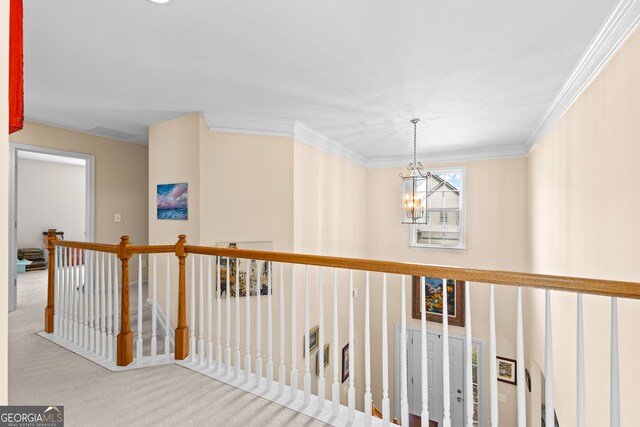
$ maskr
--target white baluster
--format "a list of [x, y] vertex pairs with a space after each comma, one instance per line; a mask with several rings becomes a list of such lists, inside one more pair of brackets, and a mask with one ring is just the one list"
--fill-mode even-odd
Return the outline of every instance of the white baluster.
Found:
[[[546, 289], [545, 294], [545, 368], [545, 419], [546, 425], [554, 426], [555, 420], [555, 414], [553, 400], [553, 363], [552, 340], [551, 306], [550, 295], [550, 291]], [[495, 371], [495, 360], [492, 358], [494, 369]]]
[[67, 337], [67, 283], [68, 279], [67, 270], [67, 248], [62, 246], [62, 268], [61, 275], [62, 279], [61, 288], [62, 289], [61, 296], [61, 329], [60, 334], [65, 340]]
[[235, 257], [235, 346], [234, 375], [234, 379], [238, 379], [240, 372], [241, 357], [240, 344], [240, 308], [239, 299], [240, 293], [239, 278], [240, 274], [239, 269], [239, 260]]
[[325, 383], [324, 366], [325, 362], [324, 357], [324, 320], [323, 297], [323, 288], [322, 267], [319, 267], [319, 297], [318, 301], [319, 315], [319, 364], [318, 369], [319, 373], [318, 384], [318, 410], [320, 411], [324, 410], [325, 402]]
[[72, 341], [73, 337], [73, 317], [72, 304], [73, 300], [72, 295], [73, 287], [72, 264], [72, 248], [67, 248], [67, 281], [66, 288], [67, 286], [66, 299], [66, 310], [67, 314], [65, 336], [66, 340]]
[[465, 343], [465, 405], [466, 409], [465, 411], [466, 427], [473, 427], [474, 423], [473, 417], [474, 411], [473, 385], [472, 364], [473, 341], [472, 332], [471, 303], [471, 299], [469, 286], [469, 282], [465, 282], [465, 332], [466, 336]]
[[383, 296], [382, 319], [382, 357], [383, 379], [382, 409], [383, 419], [383, 426], [389, 426], [390, 422], [389, 382], [388, 373], [388, 344], [387, 299], [387, 273], [383, 273]]
[[620, 427], [620, 402], [619, 379], [619, 356], [618, 333], [617, 299], [616, 297], [615, 297], [611, 297], [611, 364], [610, 387], [610, 427]]
[[81, 347], [83, 347], [84, 343], [83, 337], [84, 339], [83, 310], [84, 310], [83, 303], [83, 280], [84, 274], [83, 270], [82, 259], [83, 252], [80, 248], [77, 251], [78, 260], [77, 263], [76, 272], [77, 272], [76, 276], [77, 288], [76, 286], [77, 298], [78, 335], [77, 344]]
[[577, 427], [585, 427], [585, 378], [584, 345], [583, 316], [582, 294], [578, 293], [577, 296]]
[[91, 352], [95, 352], [95, 318], [94, 305], [95, 299], [94, 295], [95, 289], [94, 290], [95, 268], [95, 252], [90, 252], [88, 260], [89, 268], [88, 294], [89, 316], [89, 331], [88, 350]]
[[339, 349], [338, 351], [339, 344], [338, 311], [337, 275], [337, 271], [334, 267], [333, 272], [333, 334], [332, 338], [333, 342], [333, 352], [332, 356], [333, 360], [333, 372], [332, 395], [332, 414], [335, 418], [339, 415], [340, 405], [340, 393], [339, 362]]
[[525, 388], [525, 371], [524, 348], [523, 323], [522, 300], [522, 290], [520, 286], [518, 286], [517, 291], [517, 372], [517, 391], [518, 413], [518, 427], [526, 427], [526, 411]]
[[170, 344], [171, 346], [170, 338], [171, 322], [170, 324], [171, 304], [170, 299], [171, 293], [170, 256], [171, 255], [167, 254], [166, 259], [166, 268], [165, 291], [165, 296], [166, 300], [165, 307], [165, 338], [164, 336], [165, 344], [165, 359], [169, 361], [171, 357]]
[[247, 264], [245, 280], [245, 332], [246, 341], [245, 352], [244, 372], [245, 376], [245, 383], [248, 383], [249, 379], [249, 375], [251, 372], [251, 354], [250, 350], [251, 336], [250, 307], [251, 283], [250, 271], [251, 261], [247, 259]]
[[442, 314], [443, 336], [443, 410], [444, 408], [443, 417], [443, 427], [451, 427], [450, 408], [451, 407], [450, 400], [450, 374], [449, 370], [450, 364], [449, 349], [448, 310], [448, 286], [447, 279], [443, 279], [443, 310]]
[[279, 312], [280, 313], [279, 320], [279, 348], [280, 352], [279, 375], [278, 379], [279, 383], [279, 395], [283, 396], [286, 381], [285, 374], [286, 369], [285, 362], [285, 318], [284, 295], [284, 264], [280, 264], [280, 290], [279, 299], [280, 303]]
[[215, 357], [216, 363], [216, 371], [220, 372], [221, 368], [222, 356], [222, 346], [221, 342], [222, 338], [222, 318], [221, 303], [220, 262], [221, 260], [219, 256], [216, 259], [217, 270], [216, 287], [217, 298], [216, 303], [216, 353]]
[[109, 253], [107, 261], [107, 329], [107, 357], [109, 360], [113, 359], [113, 320], [112, 316], [113, 312], [113, 288], [111, 259], [112, 255]]
[[408, 385], [407, 364], [407, 344], [406, 321], [406, 276], [402, 274], [401, 303], [401, 380], [401, 425], [404, 427], [409, 427]]
[[117, 360], [117, 337], [119, 333], [120, 329], [119, 322], [120, 321], [119, 314], [119, 291], [118, 268], [118, 257], [114, 253], [113, 260], [113, 299], [114, 303], [113, 308], [113, 334], [112, 345], [114, 350], [112, 356], [112, 361], [115, 363]]
[[73, 318], [72, 339], [74, 344], [78, 345], [78, 282], [77, 253], [77, 248], [73, 248], [73, 262], [71, 271], [72, 273], [72, 304]]
[[136, 364], [140, 365], [143, 361], [143, 338], [142, 334], [143, 314], [143, 305], [142, 298], [143, 300], [142, 283], [142, 256], [140, 253], [138, 256], [138, 292], [137, 315], [137, 327], [138, 331], [136, 346]]
[[203, 257], [201, 254], [199, 257], [199, 276], [198, 299], [198, 361], [201, 367], [204, 363], [204, 358], [205, 354], [204, 345], [204, 289], [203, 268]]
[[58, 329], [59, 313], [59, 300], [60, 294], [59, 283], [60, 285], [59, 274], [60, 270], [58, 265], [59, 261], [59, 249], [56, 245], [54, 248], [54, 323], [54, 334], [58, 336], [59, 327]]
[[151, 265], [152, 271], [152, 285], [152, 324], [151, 347], [151, 360], [154, 361], [157, 356], [157, 273], [156, 269], [157, 265], [155, 253], [152, 257], [152, 261]]
[[231, 364], [231, 305], [230, 276], [231, 272], [230, 263], [230, 259], [228, 256], [226, 259], [226, 289], [225, 293], [226, 297], [225, 329], [225, 367], [224, 376], [228, 375]]
[[90, 291], [90, 279], [91, 275], [89, 261], [90, 251], [86, 251], [83, 255], [84, 267], [84, 284], [83, 288], [84, 308], [84, 316], [85, 320], [84, 324], [83, 337], [84, 347], [87, 351], [90, 346], [90, 319], [89, 315]]
[[105, 259], [107, 254], [103, 252], [102, 256], [101, 277], [101, 292], [100, 296], [101, 304], [101, 327], [100, 331], [101, 341], [101, 356], [106, 358], [107, 354], [107, 343], [106, 320], [106, 295], [105, 297], [106, 286]]
[[273, 380], [273, 364], [272, 341], [272, 267], [272, 263], [267, 263], [267, 300], [268, 304], [267, 309], [267, 351], [266, 374], [266, 387], [267, 393], [271, 391]]
[[256, 349], [255, 372], [255, 381], [256, 379], [255, 387], [257, 388], [261, 385], [262, 375], [262, 371], [261, 334], [262, 315], [261, 314], [261, 273], [260, 262], [256, 259], [256, 300], [257, 298], [256, 307]]
[[420, 277], [420, 286], [421, 288], [420, 293], [421, 297], [420, 301], [421, 319], [421, 378], [422, 392], [421, 425], [423, 427], [428, 427], [429, 421], [428, 394], [429, 387], [428, 386], [428, 373], [427, 350], [427, 327], [426, 320], [425, 287], [425, 277]]
[[207, 257], [207, 265], [208, 267], [207, 274], [207, 336], [206, 357], [207, 369], [213, 369], [213, 352], [212, 329], [212, 284], [211, 257]]
[[291, 295], [291, 301], [291, 353], [292, 351], [291, 360], [290, 384], [291, 398], [292, 401], [296, 399], [298, 391], [298, 381], [296, 363], [297, 347], [296, 326], [297, 322], [296, 317], [296, 293], [295, 266], [292, 264], [291, 287], [292, 290]]
[[489, 362], [490, 396], [490, 421], [492, 427], [498, 427], [498, 402], [497, 379], [496, 341], [495, 320], [495, 299], [494, 301], [495, 284], [490, 284], [490, 305], [489, 310], [490, 322], [490, 346], [489, 344], [490, 352]]
[[79, 266], [79, 280], [78, 278], [79, 286], [78, 290], [79, 308], [79, 327], [78, 336], [79, 334], [78, 344], [80, 347], [84, 347], [84, 332], [86, 317], [84, 313], [85, 307], [84, 300], [85, 302], [85, 278], [86, 270], [85, 265], [84, 250], [79, 250], [80, 257]]
[[[365, 333], [365, 389], [364, 400], [365, 426], [372, 426], [372, 406], [371, 383], [371, 372], [370, 349], [370, 276], [369, 271], [367, 271], [365, 277], [365, 327], [364, 331]], [[383, 353], [384, 351], [384, 344], [383, 346]]]
[[311, 388], [310, 373], [310, 363], [311, 355], [309, 350], [310, 346], [309, 327], [309, 295], [308, 272], [308, 266], [304, 265], [304, 286], [305, 308], [305, 337], [304, 352], [306, 356], [305, 359], [304, 388], [304, 404], [307, 405], [310, 403], [310, 392]]
[[101, 353], [101, 342], [100, 325], [101, 323], [100, 314], [100, 257], [101, 253], [97, 251], [95, 255], [94, 288], [94, 332], [95, 350], [95, 354], [100, 355]]
[[349, 272], [349, 375], [348, 398], [348, 421], [352, 424], [355, 420], [355, 366], [354, 331], [354, 320], [353, 297], [353, 272], [351, 269]]
[[195, 334], [196, 326], [195, 313], [196, 309], [195, 286], [196, 275], [195, 270], [195, 254], [191, 258], [191, 276], [190, 299], [190, 344], [189, 348], [191, 349], [191, 361], [195, 363], [198, 357], [196, 347], [196, 339]]

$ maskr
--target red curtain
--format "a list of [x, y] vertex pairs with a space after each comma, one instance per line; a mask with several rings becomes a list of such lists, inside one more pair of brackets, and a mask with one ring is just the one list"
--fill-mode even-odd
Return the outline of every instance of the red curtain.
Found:
[[15, 132], [23, 128], [24, 114], [23, 62], [23, 4], [22, 0], [10, 0], [10, 33], [9, 40], [10, 44], [9, 63], [9, 133]]

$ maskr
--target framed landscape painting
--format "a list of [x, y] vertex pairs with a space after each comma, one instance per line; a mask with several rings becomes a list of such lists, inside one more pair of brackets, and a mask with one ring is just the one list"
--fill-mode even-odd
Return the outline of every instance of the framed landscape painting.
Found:
[[162, 220], [188, 220], [188, 183], [177, 183], [173, 184], [157, 184], [157, 219]]
[[[460, 326], [465, 326], [465, 322], [464, 313], [465, 309], [464, 304], [465, 297], [464, 282], [447, 279], [447, 301], [448, 321], [449, 325]], [[426, 320], [435, 322], [442, 323], [443, 297], [443, 279], [439, 278], [435, 278], [425, 277], [425, 302]], [[415, 319], [421, 319], [421, 310], [420, 301], [421, 297], [420, 286], [420, 277], [413, 276], [412, 287], [412, 317]]]
[[[220, 257], [220, 275], [221, 295], [235, 297], [236, 293], [240, 297], [245, 297], [248, 287], [250, 296], [261, 295], [267, 295], [269, 290], [268, 283], [269, 276], [272, 271], [272, 263], [269, 261], [260, 261]], [[254, 250], [273, 251], [273, 242], [266, 241], [264, 242], [220, 242], [216, 243], [216, 247]], [[229, 291], [227, 294], [227, 275], [229, 275]], [[249, 271], [249, 283], [247, 287], [247, 266]], [[236, 292], [236, 282], [239, 286], [238, 292]]]

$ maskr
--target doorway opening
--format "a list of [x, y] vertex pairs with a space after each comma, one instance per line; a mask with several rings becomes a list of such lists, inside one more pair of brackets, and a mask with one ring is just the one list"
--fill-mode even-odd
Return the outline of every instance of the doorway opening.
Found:
[[44, 247], [44, 233], [49, 229], [56, 229], [59, 233], [58, 238], [77, 241], [94, 241], [94, 156], [22, 144], [11, 144], [10, 196], [9, 251], [9, 312], [16, 309], [20, 274], [21, 282], [28, 283], [27, 276], [33, 279], [41, 279], [38, 275], [44, 276], [48, 261], [48, 254]]
[[[421, 424], [420, 416], [422, 407], [422, 394], [421, 331], [419, 327], [407, 325], [407, 380], [410, 426]], [[465, 337], [449, 333], [450, 387], [450, 412], [452, 425], [464, 425], [465, 397]], [[442, 348], [443, 342], [441, 331], [427, 331], [427, 349], [429, 393], [429, 418], [442, 426], [443, 408]], [[483, 341], [474, 339], [472, 343], [473, 352], [472, 357], [472, 382], [474, 389], [474, 426], [481, 427], [485, 425], [484, 404], [485, 366]], [[400, 390], [400, 377], [401, 325], [395, 325], [395, 374], [396, 390]], [[400, 415], [400, 392], [395, 394], [395, 413]]]

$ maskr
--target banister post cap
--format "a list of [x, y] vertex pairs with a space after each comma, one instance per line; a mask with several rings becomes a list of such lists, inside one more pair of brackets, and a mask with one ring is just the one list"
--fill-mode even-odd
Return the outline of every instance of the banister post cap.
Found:
[[121, 237], [121, 244], [129, 244], [131, 243], [130, 238], [130, 236], [126, 235], [122, 236]]
[[181, 243], [186, 243], [186, 240], [187, 236], [183, 234], [182, 234], [178, 236], [179, 238], [178, 242]]

